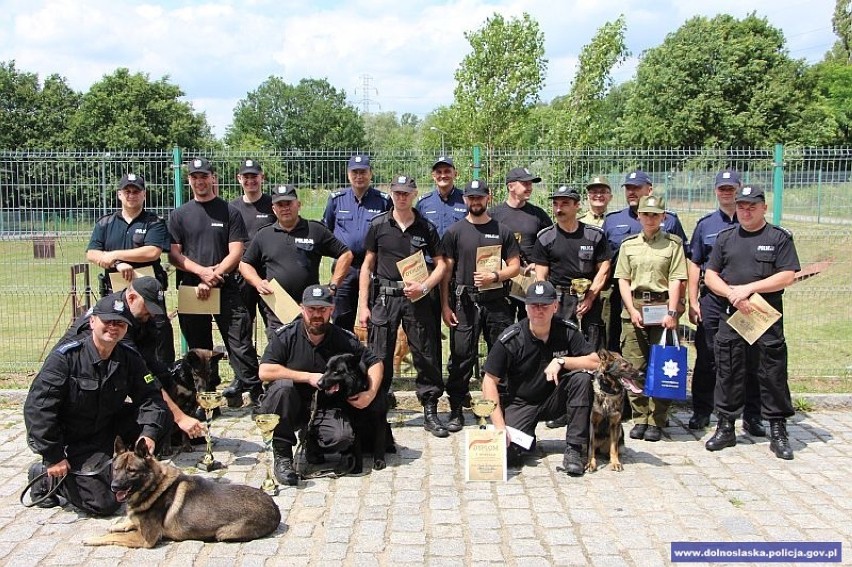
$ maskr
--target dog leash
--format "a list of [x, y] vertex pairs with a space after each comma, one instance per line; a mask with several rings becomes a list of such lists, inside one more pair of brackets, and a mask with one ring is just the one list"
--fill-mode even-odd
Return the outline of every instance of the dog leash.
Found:
[[31, 500], [28, 504], [24, 500], [27, 493], [31, 491], [33, 486], [47, 476], [46, 470], [38, 475], [25, 486], [20, 495], [19, 500], [22, 505], [28, 508], [35, 506], [47, 500], [56, 494], [61, 486], [69, 475], [83, 477], [92, 477], [100, 475], [106, 467], [112, 465], [113, 458], [110, 458], [100, 466], [91, 471], [72, 471], [52, 482], [52, 486], [44, 496], [35, 500]]
[[299, 440], [298, 447], [296, 453], [298, 457], [297, 462], [296, 471], [302, 479], [330, 478], [335, 479], [350, 474], [355, 467], [355, 461], [354, 457], [350, 459], [345, 471], [337, 471], [333, 469], [323, 469], [310, 473], [306, 471], [307, 463], [307, 437], [311, 434], [309, 430], [315, 419], [318, 409], [318, 396], [320, 391], [316, 390], [312, 397], [310, 416], [305, 431], [304, 438]]

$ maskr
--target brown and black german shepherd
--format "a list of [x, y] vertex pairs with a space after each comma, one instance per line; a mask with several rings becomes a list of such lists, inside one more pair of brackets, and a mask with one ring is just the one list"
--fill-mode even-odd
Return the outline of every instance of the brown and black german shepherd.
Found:
[[593, 375], [593, 384], [594, 394], [591, 414], [590, 439], [586, 470], [593, 472], [597, 468], [596, 453], [609, 446], [610, 470], [622, 472], [623, 466], [620, 460], [620, 448], [624, 441], [624, 435], [621, 422], [623, 404], [627, 389], [635, 393], [641, 393], [641, 389], [635, 382], [641, 378], [641, 374], [632, 364], [616, 353], [601, 349], [598, 353], [600, 365]]
[[191, 540], [214, 541], [248, 541], [266, 536], [277, 528], [281, 519], [280, 511], [271, 496], [259, 489], [243, 485], [219, 483], [202, 477], [183, 474], [178, 468], [158, 461], [151, 455], [144, 441], [140, 439], [133, 450], [127, 450], [120, 438], [116, 438], [111, 488], [119, 502], [127, 502], [128, 518], [111, 528], [108, 534], [84, 541], [86, 545], [117, 545], [134, 548], [152, 548], [163, 538], [175, 541]]

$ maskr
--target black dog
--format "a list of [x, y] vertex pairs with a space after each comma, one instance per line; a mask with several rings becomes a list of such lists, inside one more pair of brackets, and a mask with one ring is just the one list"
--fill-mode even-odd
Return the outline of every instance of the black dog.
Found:
[[365, 370], [356, 355], [347, 353], [332, 356], [327, 363], [327, 369], [317, 384], [320, 389], [327, 392], [337, 386], [337, 394], [342, 398], [341, 403], [351, 421], [355, 436], [352, 452], [355, 462], [352, 474], [360, 474], [363, 470], [363, 453], [368, 450], [373, 456], [373, 470], [380, 470], [386, 467], [385, 455], [391, 426], [387, 423], [387, 408], [384, 402], [385, 396], [379, 394], [365, 410], [357, 410], [345, 401], [347, 398], [367, 390], [369, 386]]
[[[187, 415], [204, 419], [199, 415], [200, 409], [197, 400], [197, 392], [214, 391], [220, 383], [218, 363], [224, 356], [224, 352], [215, 350], [196, 348], [188, 351], [184, 358], [176, 362], [171, 371], [171, 384], [164, 385], [169, 395], [178, 407]], [[178, 428], [174, 429], [171, 440], [172, 445], [181, 447], [184, 451], [191, 452], [190, 438]]]

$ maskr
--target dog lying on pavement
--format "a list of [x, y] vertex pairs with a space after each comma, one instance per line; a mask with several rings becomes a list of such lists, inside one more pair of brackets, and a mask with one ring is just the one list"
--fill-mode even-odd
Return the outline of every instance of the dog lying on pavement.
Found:
[[273, 532], [280, 525], [281, 514], [272, 497], [259, 489], [243, 485], [221, 483], [198, 476], [186, 475], [174, 466], [157, 461], [150, 453], [144, 440], [140, 439], [133, 450], [128, 450], [118, 436], [115, 441], [111, 488], [119, 502], [127, 502], [128, 516], [126, 520], [112, 527], [107, 534], [86, 540], [85, 546], [116, 545], [134, 548], [152, 548], [163, 538], [175, 541], [191, 540], [214, 541], [249, 541], [263, 537]]
[[641, 378], [641, 374], [632, 364], [616, 353], [601, 349], [598, 353], [600, 365], [593, 374], [593, 384], [594, 394], [591, 414], [590, 439], [586, 469], [591, 472], [597, 469], [596, 453], [608, 447], [610, 462], [609, 469], [615, 471], [623, 471], [623, 466], [620, 460], [620, 449], [624, 442], [624, 434], [621, 422], [623, 405], [627, 390], [636, 393], [641, 393], [641, 389], [635, 382]]

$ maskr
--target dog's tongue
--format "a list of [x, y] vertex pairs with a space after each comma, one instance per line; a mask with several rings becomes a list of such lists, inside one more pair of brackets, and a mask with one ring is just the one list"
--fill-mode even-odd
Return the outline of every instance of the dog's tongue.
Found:
[[624, 386], [630, 391], [635, 394], [640, 394], [644, 391], [630, 378], [623, 377], [621, 380]]
[[128, 490], [122, 490], [115, 492], [115, 497], [117, 502], [123, 502], [127, 499], [129, 492]]

